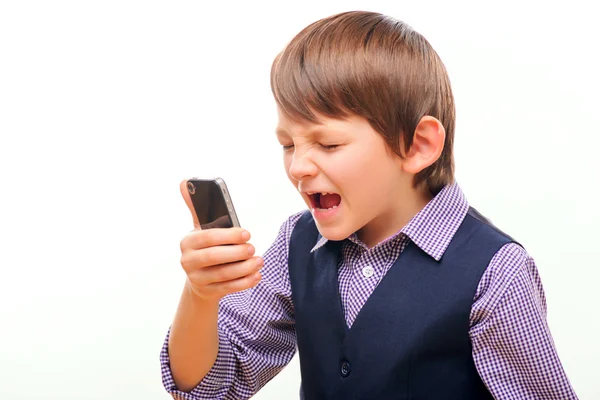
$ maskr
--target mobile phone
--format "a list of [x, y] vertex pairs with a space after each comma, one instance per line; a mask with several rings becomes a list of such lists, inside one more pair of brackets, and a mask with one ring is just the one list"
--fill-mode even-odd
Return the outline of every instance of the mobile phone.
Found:
[[202, 229], [240, 227], [239, 221], [232, 201], [225, 183], [222, 178], [208, 179], [192, 178], [187, 180], [187, 187], [196, 214]]

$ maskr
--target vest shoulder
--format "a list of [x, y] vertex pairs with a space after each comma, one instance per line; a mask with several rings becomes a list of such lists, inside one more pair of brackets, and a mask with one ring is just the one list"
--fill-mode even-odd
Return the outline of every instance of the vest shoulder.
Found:
[[295, 222], [292, 234], [292, 240], [301, 237], [303, 242], [308, 242], [306, 243], [314, 242], [318, 236], [319, 232], [313, 217], [309, 210], [305, 210], [293, 215], [297, 222]]
[[502, 239], [508, 242], [513, 242], [518, 243], [514, 238], [494, 225], [491, 220], [486, 217], [473, 207], [469, 207], [464, 223], [473, 225], [478, 227], [478, 234], [485, 234], [497, 237], [498, 239]]
[[300, 216], [298, 218], [298, 222], [300, 223], [314, 225], [315, 223], [314, 218], [312, 214], [309, 210], [303, 210], [296, 215]]

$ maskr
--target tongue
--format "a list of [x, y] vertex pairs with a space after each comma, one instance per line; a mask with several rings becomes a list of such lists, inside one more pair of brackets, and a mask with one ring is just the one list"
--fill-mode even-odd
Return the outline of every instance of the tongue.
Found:
[[341, 198], [338, 194], [328, 194], [326, 195], [320, 195], [320, 200], [319, 198], [320, 206], [323, 209], [328, 209], [334, 207], [332, 206], [337, 206], [340, 204]]

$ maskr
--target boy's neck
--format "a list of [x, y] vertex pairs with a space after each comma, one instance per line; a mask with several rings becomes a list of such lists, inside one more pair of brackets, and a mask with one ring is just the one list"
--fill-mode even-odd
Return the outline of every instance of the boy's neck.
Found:
[[372, 248], [399, 232], [417, 214], [431, 201], [434, 196], [425, 185], [412, 189], [399, 198], [391, 199], [392, 203], [389, 206], [389, 211], [382, 214], [370, 222], [358, 232], [358, 237], [368, 248]]

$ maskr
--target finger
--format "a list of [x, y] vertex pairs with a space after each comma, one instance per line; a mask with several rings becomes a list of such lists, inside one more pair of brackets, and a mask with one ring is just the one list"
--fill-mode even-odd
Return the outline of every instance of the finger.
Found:
[[254, 254], [254, 247], [249, 244], [244, 244], [240, 245], [220, 246], [210, 247], [198, 250], [193, 250], [182, 252], [181, 261], [181, 265], [188, 274], [194, 270], [214, 266], [247, 260]]
[[251, 236], [249, 232], [242, 228], [212, 228], [214, 229], [200, 230], [195, 230], [187, 234], [181, 241], [181, 251], [183, 252], [189, 249], [194, 250], [204, 249], [210, 247], [228, 245], [244, 244], [249, 240]]
[[255, 286], [259, 283], [262, 278], [260, 272], [256, 272], [245, 276], [238, 279], [222, 282], [215, 283], [208, 285], [205, 289], [207, 293], [217, 297], [221, 297], [228, 294], [242, 291], [251, 288]]
[[192, 215], [194, 227], [194, 229], [199, 230], [201, 229], [201, 227], [197, 217], [197, 214], [193, 205], [190, 194], [188, 190], [188, 180], [183, 180], [180, 184], [180, 191], [183, 198], [188, 208]]
[[262, 257], [253, 257], [245, 261], [213, 266], [197, 270], [189, 275], [188, 275], [192, 282], [199, 285], [209, 285], [215, 283], [231, 281], [239, 279], [259, 271], [262, 267], [264, 263]]

